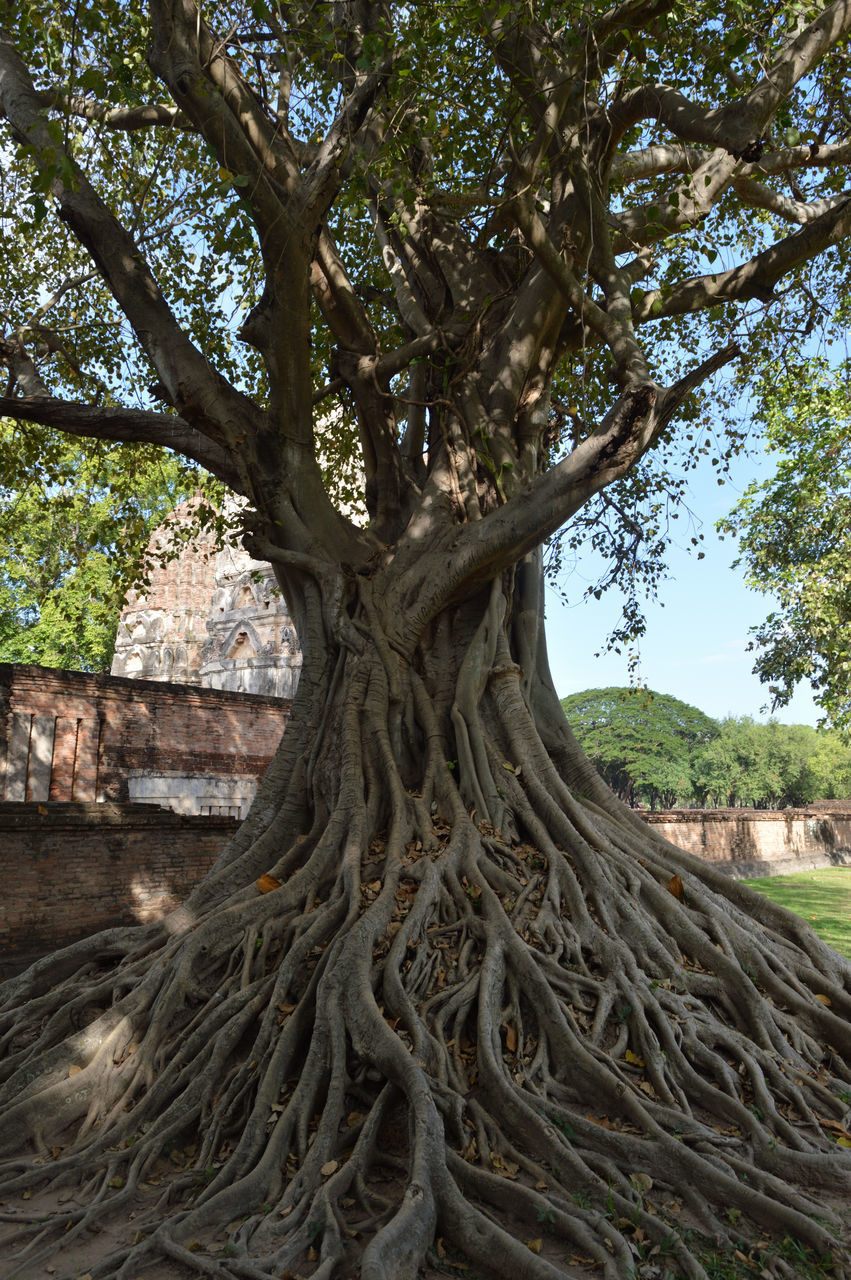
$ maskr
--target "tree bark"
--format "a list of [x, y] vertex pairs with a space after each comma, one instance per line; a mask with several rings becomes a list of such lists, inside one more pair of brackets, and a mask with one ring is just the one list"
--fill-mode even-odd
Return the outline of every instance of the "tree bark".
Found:
[[[816, 1253], [843, 1257], [820, 1195], [851, 1180], [835, 1136], [846, 1125], [851, 1045], [847, 965], [798, 920], [664, 842], [613, 797], [584, 758], [563, 719], [545, 664], [539, 556], [535, 555], [424, 622], [409, 653], [399, 644], [392, 572], [352, 578], [334, 616], [314, 585], [301, 592], [299, 614], [313, 638], [288, 732], [245, 826], [183, 907], [159, 925], [107, 933], [75, 945], [6, 984], [3, 1003], [2, 1170], [9, 1192], [96, 1178], [93, 1203], [63, 1209], [21, 1257], [26, 1266], [53, 1255], [53, 1232], [81, 1232], [101, 1213], [130, 1205], [170, 1148], [193, 1153], [140, 1238], [92, 1269], [93, 1277], [128, 1277], [157, 1256], [218, 1276], [359, 1275], [374, 1280], [417, 1276], [435, 1245], [492, 1276], [561, 1276], [565, 1252], [616, 1280], [663, 1246], [684, 1275], [704, 1276], [700, 1255], [791, 1236]], [[670, 1226], [681, 1211], [697, 1230], [689, 1243]], [[225, 1249], [216, 1232], [239, 1219]]]

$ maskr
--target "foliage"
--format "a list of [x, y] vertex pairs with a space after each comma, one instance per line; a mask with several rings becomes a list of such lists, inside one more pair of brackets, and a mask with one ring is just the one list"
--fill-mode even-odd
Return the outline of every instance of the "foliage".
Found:
[[818, 870], [746, 881], [751, 887], [810, 922], [818, 934], [834, 949], [851, 958], [851, 867], [832, 867]]
[[163, 451], [152, 448], [132, 451], [91, 441], [87, 445], [46, 429], [30, 428], [24, 433], [13, 423], [0, 424], [0, 445], [18, 473], [13, 476], [7, 466], [6, 489], [0, 491], [0, 544], [4, 549], [0, 580], [0, 661], [37, 663], [41, 665], [90, 671], [109, 671], [120, 609], [127, 589], [143, 573], [143, 558], [151, 531], [178, 502], [206, 483], [202, 473]]
[[589, 690], [562, 698], [562, 706], [583, 749], [615, 792], [628, 803], [644, 802], [654, 809], [688, 802], [694, 790], [692, 777], [695, 757], [719, 733], [716, 722], [699, 710], [671, 696], [640, 688], [608, 688]]
[[816, 800], [851, 797], [851, 748], [836, 732], [818, 731], [808, 726], [756, 722], [750, 717], [729, 717], [718, 722], [680, 700], [642, 688], [626, 687], [588, 690], [562, 699], [562, 705], [583, 749], [615, 793], [630, 804], [643, 803], [651, 807], [748, 806], [773, 809], [806, 805]]
[[[829, 798], [818, 794], [817, 775], [810, 768], [810, 763], [824, 746], [823, 740], [816, 730], [804, 725], [785, 725], [772, 721], [762, 725], [745, 716], [740, 718], [730, 717], [721, 721], [719, 734], [704, 750], [696, 762], [694, 774], [696, 791], [718, 806], [748, 805], [759, 808], [779, 808], [804, 805], [818, 798]], [[829, 780], [821, 783], [829, 791], [834, 788]]]
[[786, 705], [798, 683], [808, 681], [829, 723], [851, 731], [851, 500], [851, 402], [847, 388], [851, 365], [847, 361], [832, 369], [822, 357], [774, 363], [759, 388], [768, 447], [779, 456], [774, 476], [750, 487], [721, 527], [738, 535], [749, 586], [776, 597], [778, 605], [754, 633], [755, 671], [769, 686], [775, 708]]
[[[780, 353], [848, 291], [847, 79], [851, 6], [667, 1], [395, 4], [389, 1], [154, 0], [63, 6], [8, 0], [0, 6], [0, 218], [10, 261], [0, 288], [0, 358], [9, 375], [0, 415], [81, 437], [168, 446], [247, 498], [250, 549], [272, 561], [304, 646], [303, 671], [282, 745], [245, 824], [205, 879], [167, 920], [82, 941], [0, 989], [0, 1184], [11, 1197], [55, 1182], [65, 1197], [23, 1264], [36, 1266], [111, 1212], [134, 1237], [92, 1269], [96, 1280], [157, 1266], [236, 1276], [360, 1274], [364, 1280], [415, 1280], [431, 1246], [493, 1275], [548, 1280], [573, 1251], [610, 1278], [631, 1274], [646, 1243], [701, 1280], [700, 1248], [676, 1223], [684, 1205], [726, 1256], [790, 1236], [818, 1254], [843, 1255], [837, 1224], [815, 1222], [820, 1187], [851, 1189], [851, 1167], [835, 1140], [851, 1075], [851, 1000], [847, 965], [796, 919], [705, 866], [698, 871], [610, 793], [575, 745], [547, 673], [541, 546], [566, 526], [600, 533], [616, 578], [653, 580], [688, 468], [704, 454], [720, 469], [740, 427], [714, 445], [708, 413], [759, 376], [766, 352]], [[179, 1138], [190, 1165], [130, 1222], [131, 1201]], [[210, 1260], [206, 1245], [230, 1221], [235, 1257]], [[660, 766], [652, 785], [669, 794], [681, 779]], [[710, 390], [709, 380], [736, 362], [742, 373]]]

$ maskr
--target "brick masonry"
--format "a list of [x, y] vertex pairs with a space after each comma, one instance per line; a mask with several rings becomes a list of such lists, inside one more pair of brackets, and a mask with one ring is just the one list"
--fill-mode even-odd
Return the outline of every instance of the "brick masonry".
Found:
[[191, 811], [243, 813], [279, 742], [289, 714], [290, 702], [281, 698], [20, 665], [0, 664], [0, 801], [111, 801], [119, 803], [138, 798], [153, 804], [182, 804]]
[[[224, 817], [188, 817], [145, 805], [106, 803], [4, 803], [0, 804], [0, 977], [17, 967], [24, 956], [34, 956], [88, 934], [119, 923], [144, 923], [177, 907], [209, 869], [227, 839], [237, 828], [237, 820]], [[851, 861], [851, 809], [845, 812], [686, 811], [642, 816], [674, 843], [736, 876], [768, 875]]]
[[655, 814], [642, 813], [642, 817], [670, 842], [740, 878], [759, 877], [851, 863], [851, 809], [845, 801], [845, 811], [830, 806], [821, 811], [810, 809], [771, 811], [744, 809], [686, 810]]
[[238, 825], [235, 819], [223, 817], [189, 817], [146, 805], [103, 803], [4, 803], [0, 803], [0, 884], [0, 975], [12, 956], [37, 955], [112, 925], [140, 923], [156, 920], [175, 908], [202, 878]]

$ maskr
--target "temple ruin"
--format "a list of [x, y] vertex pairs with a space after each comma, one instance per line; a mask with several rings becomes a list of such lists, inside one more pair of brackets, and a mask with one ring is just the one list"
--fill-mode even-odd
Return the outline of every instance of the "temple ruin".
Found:
[[206, 528], [193, 532], [198, 498], [183, 502], [153, 534], [148, 548], [149, 582], [143, 594], [129, 591], [119, 625], [111, 674], [115, 676], [186, 684], [215, 689], [291, 699], [296, 689], [302, 659], [295, 629], [268, 563], [257, 561], [232, 540], [218, 547], [214, 530]]

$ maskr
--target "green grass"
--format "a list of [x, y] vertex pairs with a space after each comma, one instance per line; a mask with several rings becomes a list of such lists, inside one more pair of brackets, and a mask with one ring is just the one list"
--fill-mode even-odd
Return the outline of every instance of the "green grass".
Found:
[[851, 867], [833, 867], [820, 870], [745, 881], [748, 885], [807, 920], [823, 940], [836, 950], [851, 958]]

